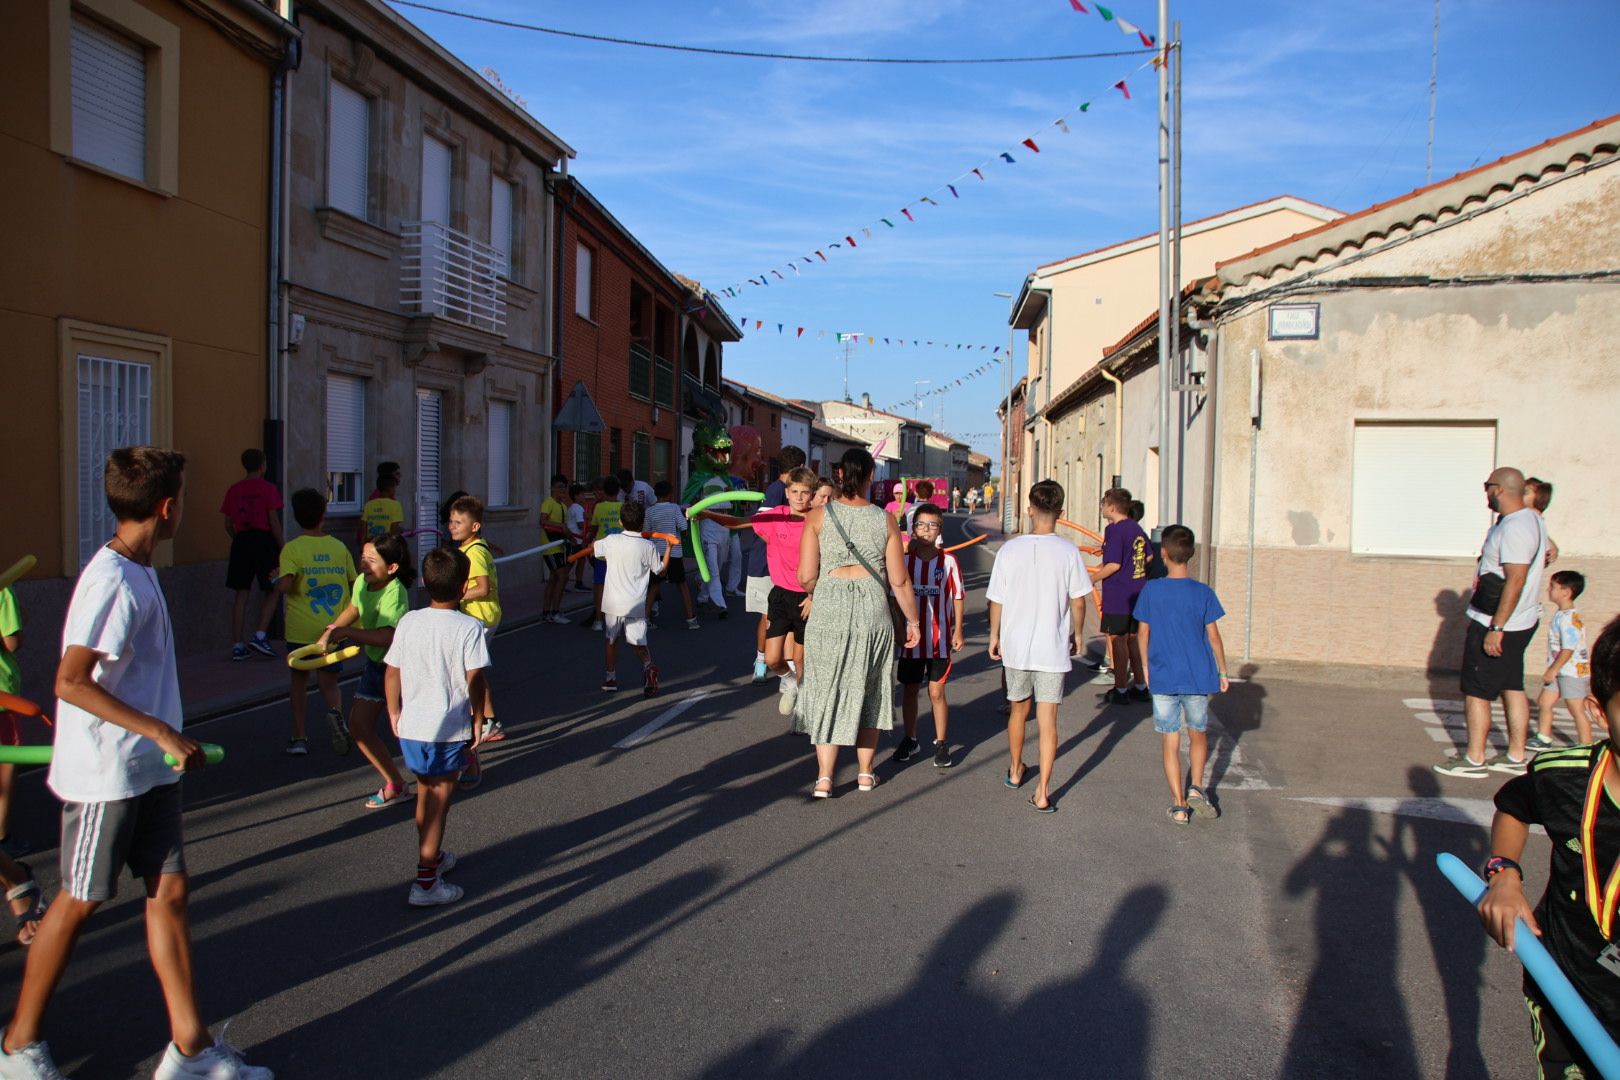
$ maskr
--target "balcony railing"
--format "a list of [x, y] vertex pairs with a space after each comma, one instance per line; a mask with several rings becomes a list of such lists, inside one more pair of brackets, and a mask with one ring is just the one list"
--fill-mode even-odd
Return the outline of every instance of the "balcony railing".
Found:
[[403, 255], [402, 302], [407, 310], [434, 315], [496, 334], [504, 333], [506, 307], [503, 274], [506, 267], [505, 256], [497, 249], [438, 222], [409, 221], [402, 224]]

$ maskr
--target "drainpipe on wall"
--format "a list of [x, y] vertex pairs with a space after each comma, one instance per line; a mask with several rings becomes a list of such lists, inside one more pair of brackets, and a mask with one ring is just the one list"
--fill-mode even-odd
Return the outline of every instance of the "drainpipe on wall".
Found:
[[1114, 483], [1109, 486], [1117, 487], [1122, 474], [1122, 440], [1123, 388], [1122, 380], [1109, 371], [1105, 366], [1099, 366], [1099, 373], [1114, 386], [1114, 417], [1113, 434], [1115, 471], [1112, 475]]
[[[302, 45], [301, 37], [290, 40], [271, 78], [271, 143], [267, 277], [266, 417], [261, 440], [268, 459], [267, 476], [285, 488], [286, 434], [284, 419], [287, 381], [289, 323], [286, 283], [290, 276], [290, 114], [290, 74], [300, 66]], [[287, 13], [296, 27], [296, 16], [288, 7]]]

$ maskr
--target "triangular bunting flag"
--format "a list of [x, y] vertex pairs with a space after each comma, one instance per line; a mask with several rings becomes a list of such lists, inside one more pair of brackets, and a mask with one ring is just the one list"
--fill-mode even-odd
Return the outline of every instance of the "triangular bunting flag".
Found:
[[872, 236], [871, 228], [863, 227], [862, 230], [864, 237], [870, 240]]
[[1081, 0], [1070, 0], [1071, 6], [1073, 9], [1083, 14], [1087, 14], [1088, 12]]
[[818, 250], [814, 253], [824, 262], [828, 261], [825, 255], [822, 251]]
[[960, 198], [956, 188], [953, 184], [947, 184], [947, 186], [954, 198]]
[[780, 271], [773, 269], [771, 272], [776, 275], [780, 279], [785, 280], [785, 276], [780, 273]]
[[1115, 88], [1120, 89], [1126, 100], [1130, 100], [1131, 96], [1127, 85], [1124, 80], [1121, 80], [1115, 84]]
[[1001, 152], [1000, 157], [1010, 164], [1015, 163], [1015, 160], [1009, 152]]
[[1071, 133], [1066, 121], [1062, 118], [1059, 118], [1055, 121], [1055, 125], [1065, 134]]
[[779, 323], [777, 324], [779, 333], [780, 335], [783, 331], [783, 324]]
[[796, 337], [801, 337], [806, 329], [801, 326], [797, 328]]
[[930, 205], [937, 207], [938, 203], [934, 200], [927, 196], [921, 197], [921, 201], [928, 203]]
[[1091, 102], [1087, 102], [1083, 103], [1079, 106], [1079, 111], [1082, 113], [1088, 112]]
[[755, 323], [756, 330], [762, 329], [763, 324], [761, 320], [756, 320]]
[[1039, 153], [1040, 151], [1038, 145], [1034, 142], [1033, 138], [1027, 138], [1022, 141], [1023, 145], [1027, 146], [1034, 152]]
[[846, 236], [846, 241], [851, 248], [853, 248], [857, 246], [855, 241], [852, 236]]
[[915, 220], [908, 208], [902, 208], [902, 213], [910, 222]]
[[985, 179], [981, 170], [982, 169], [975, 167], [972, 171], [982, 182]]
[[1114, 13], [1109, 9], [1098, 4], [1097, 10], [1100, 16], [1106, 20], [1104, 21], [1114, 21]]
[[895, 227], [893, 222], [889, 219], [885, 217], [886, 218], [880, 218], [880, 221], [887, 226], [891, 228]]

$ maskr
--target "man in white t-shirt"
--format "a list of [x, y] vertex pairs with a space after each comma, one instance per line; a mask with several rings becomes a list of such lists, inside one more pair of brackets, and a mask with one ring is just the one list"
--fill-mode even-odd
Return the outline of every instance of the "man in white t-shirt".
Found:
[[[56, 686], [59, 692], [49, 787], [63, 801], [60, 892], [50, 906], [31, 946], [15, 1010], [0, 1042], [0, 1078], [59, 1076], [40, 1028], [44, 1011], [91, 913], [116, 894], [119, 877], [126, 868], [144, 883], [149, 947], [169, 1018], [171, 1039], [154, 1074], [156, 1080], [193, 1076], [270, 1080], [271, 1070], [246, 1065], [237, 1051], [210, 1036], [196, 1000], [187, 913], [188, 883], [184, 855], [180, 774], [206, 764], [202, 746], [183, 735], [173, 628], [151, 559], [158, 543], [174, 538], [183, 513], [184, 455], [150, 446], [114, 449], [105, 467], [105, 497], [117, 520], [116, 533], [89, 561], [76, 584], [65, 621]], [[92, 1031], [106, 1016], [81, 1015], [71, 1021], [69, 1030]]]
[[[1493, 772], [1515, 775], [1525, 773], [1529, 707], [1524, 688], [1524, 654], [1541, 618], [1540, 595], [1548, 538], [1543, 518], [1525, 502], [1525, 478], [1518, 469], [1505, 467], [1494, 470], [1483, 484], [1488, 507], [1499, 516], [1488, 532], [1479, 557], [1462, 660], [1461, 689], [1465, 697], [1466, 750], [1434, 768], [1444, 775], [1481, 779]], [[1501, 697], [1508, 730], [1508, 751], [1486, 759], [1491, 702]]]
[[605, 638], [605, 672], [602, 689], [609, 692], [617, 690], [616, 641], [622, 633], [627, 643], [643, 662], [644, 692], [649, 698], [657, 693], [658, 670], [652, 662], [647, 642], [647, 619], [648, 583], [652, 575], [665, 573], [669, 565], [670, 549], [668, 544], [660, 555], [657, 544], [641, 535], [645, 520], [645, 507], [639, 502], [626, 501], [619, 512], [622, 531], [595, 540], [595, 557], [606, 564], [602, 601], [603, 623]]
[[1044, 480], [1033, 485], [1028, 496], [1033, 532], [1009, 540], [997, 554], [987, 592], [990, 626], [989, 656], [1003, 662], [1010, 710], [1008, 728], [1011, 761], [1004, 783], [1011, 788], [1021, 787], [1027, 777], [1022, 755], [1026, 722], [1033, 697], [1039, 734], [1039, 781], [1030, 803], [1041, 813], [1054, 812], [1048, 793], [1057, 750], [1057, 710], [1063, 694], [1063, 678], [1082, 647], [1085, 609], [1084, 598], [1094, 589], [1077, 547], [1054, 532], [1064, 501], [1064, 490], [1056, 481]]

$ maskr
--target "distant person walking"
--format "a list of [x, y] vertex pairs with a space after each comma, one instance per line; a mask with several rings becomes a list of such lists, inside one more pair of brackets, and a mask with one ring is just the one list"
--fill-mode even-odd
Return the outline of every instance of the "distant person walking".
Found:
[[905, 622], [904, 643], [909, 649], [920, 641], [917, 604], [911, 581], [906, 572], [898, 527], [893, 517], [867, 500], [874, 463], [866, 449], [852, 447], [841, 460], [839, 495], [807, 516], [802, 539], [798, 579], [813, 601], [805, 638], [805, 681], [799, 700], [799, 724], [814, 745], [819, 770], [812, 796], [825, 799], [831, 795], [839, 746], [856, 747], [858, 791], [869, 792], [875, 787], [874, 761], [880, 732], [893, 729], [892, 689], [896, 632], [887, 600], [891, 587]]
[[[1493, 471], [1483, 485], [1488, 507], [1499, 516], [1486, 535], [1477, 566], [1477, 576], [1467, 612], [1469, 620], [1462, 658], [1461, 689], [1465, 697], [1466, 750], [1434, 768], [1444, 775], [1481, 779], [1493, 772], [1515, 775], [1525, 773], [1529, 707], [1524, 688], [1524, 653], [1540, 621], [1541, 584], [1549, 539], [1541, 516], [1525, 501], [1525, 478], [1518, 469], [1503, 467]], [[1507, 722], [1508, 746], [1506, 753], [1486, 759], [1491, 702], [1501, 697]]]

